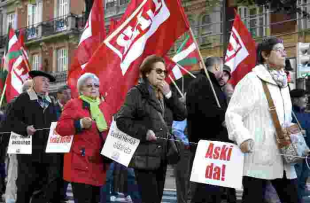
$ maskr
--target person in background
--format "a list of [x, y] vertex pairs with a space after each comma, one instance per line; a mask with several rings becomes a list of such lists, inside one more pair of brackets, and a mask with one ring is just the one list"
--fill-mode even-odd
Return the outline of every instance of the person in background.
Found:
[[[57, 92], [57, 100], [55, 104], [56, 108], [57, 119], [59, 119], [66, 103], [71, 99], [71, 91], [69, 87], [70, 86], [65, 85], [60, 87], [59, 88]], [[61, 176], [61, 180], [59, 182], [60, 192], [59, 196], [60, 195], [59, 199], [63, 202], [68, 201], [67, 195], [66, 195], [68, 184], [67, 180], [66, 182]], [[64, 154], [60, 154], [61, 158], [61, 174], [63, 174], [64, 158]]]
[[19, 95], [16, 99], [12, 108], [7, 118], [8, 120], [9, 126], [14, 132], [23, 136], [32, 136], [32, 154], [17, 154], [18, 166], [18, 174], [16, 183], [17, 187], [17, 196], [16, 203], [28, 203], [33, 195], [35, 189], [41, 186], [48, 189], [43, 189], [45, 194], [44, 197], [46, 202], [53, 203], [59, 203], [57, 199], [57, 195], [59, 192], [57, 185], [57, 180], [60, 176], [60, 161], [55, 154], [50, 154], [44, 153], [49, 135], [49, 130], [51, 123], [57, 121], [55, 110], [55, 106], [53, 105], [49, 96], [48, 95], [50, 83], [55, 81], [55, 78], [51, 75], [42, 71], [30, 71], [29, 74], [33, 81], [33, 87], [26, 92]]
[[[190, 179], [190, 168], [191, 170], [190, 164], [192, 153], [191, 155], [189, 143], [187, 135], [187, 121], [186, 119], [182, 121], [173, 121], [172, 128], [172, 133], [176, 136], [179, 141], [181, 141], [180, 150], [180, 161], [175, 165], [174, 170], [175, 180], [176, 182], [177, 200], [178, 203], [187, 203], [188, 199], [189, 199]], [[184, 97], [179, 98], [180, 102], [185, 106], [186, 106], [186, 94], [185, 92]]]
[[[190, 142], [198, 143], [201, 140], [219, 141], [226, 142], [230, 142], [228, 138], [227, 130], [225, 126], [225, 114], [227, 106], [226, 98], [218, 81], [223, 76], [223, 63], [221, 58], [217, 57], [209, 57], [204, 61], [217, 98], [221, 107], [217, 105], [216, 99], [210, 84], [205, 74], [204, 70], [202, 70], [195, 80], [190, 83], [187, 90], [186, 103], [188, 114], [187, 123], [188, 121], [188, 133]], [[223, 192], [223, 187], [206, 184], [196, 183], [196, 187], [191, 202], [201, 202], [220, 203]], [[192, 154], [195, 154], [197, 146], [191, 145]], [[207, 127], [207, 133], [201, 133], [206, 131], [206, 125]]]
[[[305, 140], [308, 146], [310, 146], [310, 114], [306, 112], [305, 111], [307, 107], [308, 101], [308, 94], [306, 90], [300, 89], [295, 89], [290, 91], [290, 95], [292, 100], [293, 108], [293, 113], [296, 115], [297, 119], [293, 116], [293, 122], [296, 123], [300, 122], [301, 128], [306, 131], [304, 131]], [[297, 174], [298, 194], [301, 201], [304, 196], [309, 196], [309, 192], [306, 189], [306, 185], [309, 174], [309, 168], [307, 167], [306, 160], [303, 160], [303, 161], [294, 165]]]
[[162, 199], [165, 181], [167, 166], [166, 154], [167, 148], [167, 141], [162, 138], [167, 138], [171, 130], [169, 127], [171, 127], [173, 120], [184, 120], [186, 117], [186, 109], [180, 102], [174, 93], [170, 89], [169, 85], [165, 81], [167, 73], [165, 61], [161, 56], [151, 55], [144, 59], [140, 67], [140, 82], [128, 91], [125, 102], [116, 115], [116, 123], [118, 128], [125, 133], [140, 140], [139, 145], [132, 159], [130, 166], [134, 167], [137, 181], [141, 197], [142, 203], [160, 203]]
[[[16, 197], [17, 191], [16, 182], [18, 170], [18, 164], [16, 154], [11, 154], [7, 156], [9, 157], [8, 164], [8, 172], [6, 188], [5, 193], [5, 202], [8, 203], [15, 203], [16, 201]], [[31, 88], [32, 88], [32, 80], [29, 80], [25, 81], [22, 87], [22, 93], [24, 93]], [[16, 99], [16, 96], [7, 106], [6, 108], [5, 115], [9, 115], [10, 112], [13, 106]], [[7, 128], [9, 126], [7, 125], [6, 124], [6, 120], [5, 118], [1, 124], [1, 129], [5, 132], [9, 132], [12, 130]], [[7, 144], [4, 148], [6, 149], [8, 145], [9, 139], [9, 135], [10, 134], [6, 135], [7, 141], [6, 140]]]
[[56, 129], [57, 133], [62, 136], [66, 136], [73, 135], [73, 141], [70, 152], [65, 154], [64, 161], [64, 171], [63, 176], [64, 180], [71, 183], [75, 203], [92, 203], [100, 201], [100, 188], [105, 183], [106, 175], [110, 162], [103, 156], [100, 153], [104, 144], [112, 118], [110, 108], [107, 103], [100, 100], [99, 93], [100, 82], [97, 76], [91, 73], [85, 73], [78, 79], [77, 86], [80, 96], [71, 100], [66, 104], [58, 122]]
[[264, 195], [267, 183], [270, 181], [274, 187], [282, 203], [299, 203], [300, 201], [298, 197], [296, 181], [296, 174], [293, 164], [286, 164], [281, 156], [279, 156], [279, 149], [277, 144], [275, 127], [271, 116], [267, 98], [262, 83], [266, 83], [274, 103], [277, 115], [281, 126], [285, 128], [292, 123], [292, 106], [289, 91], [286, 72], [284, 72], [286, 53], [282, 40], [275, 37], [269, 37], [262, 40], [257, 47], [257, 65], [236, 85], [235, 90], [228, 107], [225, 118], [226, 124], [229, 134], [229, 138], [236, 143], [244, 154], [243, 185], [243, 192], [242, 203], [260, 203], [264, 202]]

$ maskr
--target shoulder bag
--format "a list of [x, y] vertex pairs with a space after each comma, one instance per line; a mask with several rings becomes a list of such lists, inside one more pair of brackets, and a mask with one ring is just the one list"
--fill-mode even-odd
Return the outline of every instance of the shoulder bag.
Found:
[[[268, 101], [269, 109], [272, 118], [276, 131], [276, 137], [277, 145], [282, 155], [283, 159], [285, 163], [290, 164], [296, 163], [302, 161], [307, 154], [308, 154], [309, 150], [308, 146], [307, 146], [303, 136], [301, 126], [296, 124], [293, 124], [288, 127], [284, 128], [281, 127], [276, 110], [276, 108], [273, 101], [269, 90], [265, 81], [262, 80], [263, 88]], [[295, 129], [299, 129], [297, 133], [292, 133], [297, 130]]]

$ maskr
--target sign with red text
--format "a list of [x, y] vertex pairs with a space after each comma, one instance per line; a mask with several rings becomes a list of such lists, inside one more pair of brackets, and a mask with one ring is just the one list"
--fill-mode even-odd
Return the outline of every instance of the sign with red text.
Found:
[[109, 132], [102, 150], [101, 153], [103, 155], [127, 167], [128, 167], [133, 155], [137, 148], [140, 142], [140, 140], [132, 137], [119, 130], [116, 125], [116, 121], [113, 121], [110, 128]]
[[57, 122], [52, 122], [51, 124], [49, 136], [46, 149], [46, 153], [66, 153], [70, 152], [71, 147], [73, 139], [73, 135], [69, 136], [60, 136], [56, 131]]
[[244, 160], [244, 155], [238, 146], [234, 144], [222, 142], [212, 141], [200, 140], [196, 151], [195, 158], [193, 164], [190, 181], [195, 182], [214, 185], [232, 188], [242, 189], [243, 170]]
[[8, 148], [7, 154], [32, 154], [32, 136], [23, 136], [13, 132], [11, 132]]

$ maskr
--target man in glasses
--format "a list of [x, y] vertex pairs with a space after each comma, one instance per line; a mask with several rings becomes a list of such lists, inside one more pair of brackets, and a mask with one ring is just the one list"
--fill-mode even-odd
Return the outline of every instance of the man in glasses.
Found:
[[[215, 92], [221, 107], [218, 107], [213, 91], [203, 69], [194, 81], [190, 82], [187, 92], [186, 103], [188, 114], [188, 129], [189, 141], [197, 143], [201, 140], [205, 140], [229, 142], [227, 130], [225, 126], [225, 114], [227, 107], [226, 97], [222, 91], [219, 81], [223, 74], [223, 63], [221, 58], [217, 57], [208, 57], [205, 62], [208, 73]], [[221, 203], [221, 196], [223, 192], [223, 187], [197, 183], [191, 202], [196, 202]], [[196, 146], [192, 145], [191, 144], [191, 149], [195, 155]]]

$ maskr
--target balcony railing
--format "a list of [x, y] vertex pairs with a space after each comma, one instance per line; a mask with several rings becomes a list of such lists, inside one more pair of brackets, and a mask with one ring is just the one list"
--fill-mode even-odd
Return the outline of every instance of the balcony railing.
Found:
[[86, 21], [84, 15], [80, 16], [74, 15], [75, 14], [71, 14], [64, 16], [60, 17], [47, 21], [42, 22], [38, 24], [33, 25], [23, 28], [19, 29], [17, 32], [24, 30], [26, 35], [25, 37], [26, 41], [37, 39], [38, 39], [44, 36], [48, 36], [56, 34], [67, 31], [79, 31], [83, 29]]
[[8, 35], [3, 35], [5, 36], [0, 36], [0, 48], [4, 48], [6, 45]]
[[56, 82], [58, 83], [62, 82], [66, 82], [67, 80], [68, 75], [68, 71], [63, 71], [59, 72], [51, 72], [50, 74], [54, 76], [56, 78]]

